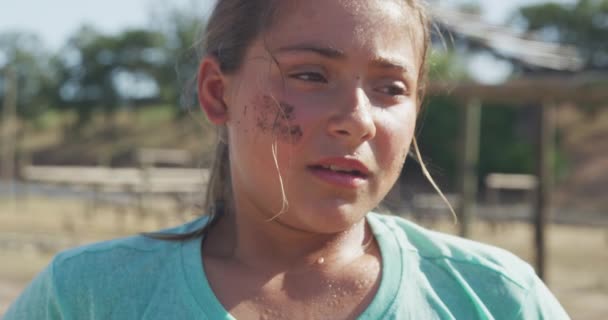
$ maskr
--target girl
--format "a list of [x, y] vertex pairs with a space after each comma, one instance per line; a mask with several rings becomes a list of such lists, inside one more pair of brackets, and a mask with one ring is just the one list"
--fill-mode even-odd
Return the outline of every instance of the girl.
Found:
[[371, 213], [397, 180], [413, 138], [416, 119], [424, 92], [425, 64], [429, 42], [428, 19], [419, 0], [218, 0], [203, 39], [204, 54], [198, 72], [198, 96], [207, 118], [219, 127], [221, 139], [207, 197], [209, 216], [154, 236], [139, 236], [86, 246], [59, 254], [13, 305], [4, 319], [429, 319], [568, 319], [563, 309], [526, 263], [499, 249], [428, 231], [399, 218]]

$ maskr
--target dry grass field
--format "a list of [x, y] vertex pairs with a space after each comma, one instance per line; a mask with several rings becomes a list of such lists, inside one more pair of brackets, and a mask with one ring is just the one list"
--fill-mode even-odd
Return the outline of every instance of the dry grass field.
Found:
[[[0, 198], [0, 316], [36, 273], [44, 267], [58, 250], [77, 245], [145, 231], [155, 230], [165, 226], [174, 225], [190, 217], [169, 217], [170, 207], [162, 203], [150, 203], [149, 207], [153, 214], [143, 217], [138, 216], [135, 210], [128, 208], [101, 207], [89, 218], [84, 215], [86, 203], [80, 201], [43, 198], [30, 198], [16, 204]], [[573, 319], [590, 320], [606, 319], [608, 313], [608, 231], [604, 228], [553, 225], [549, 231], [549, 257], [548, 284], [569, 313]], [[521, 223], [505, 223], [493, 226], [479, 221], [472, 230], [474, 239], [506, 248], [530, 262], [533, 258], [531, 226]], [[456, 227], [447, 221], [431, 225], [435, 229], [454, 234]]]

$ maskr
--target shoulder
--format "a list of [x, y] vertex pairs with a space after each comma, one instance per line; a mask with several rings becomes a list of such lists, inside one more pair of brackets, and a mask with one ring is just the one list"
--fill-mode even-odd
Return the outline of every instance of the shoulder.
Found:
[[[458, 279], [476, 291], [483, 292], [487, 290], [493, 291], [496, 286], [500, 286], [523, 297], [533, 288], [538, 278], [533, 268], [526, 262], [509, 251], [490, 245], [435, 231], [429, 230], [403, 218], [396, 216], [373, 214], [372, 218], [393, 234], [399, 245], [409, 258], [414, 257], [419, 260], [420, 272], [430, 274], [434, 277], [445, 276], [451, 279]], [[455, 285], [460, 287], [460, 283]]]
[[[200, 259], [200, 255], [193, 254], [199, 249], [200, 237], [191, 240], [175, 241], [160, 240], [141, 235], [91, 244], [63, 251], [55, 256], [49, 266], [36, 277], [9, 310], [8, 319], [17, 319], [94, 318], [106, 319], [122, 318], [127, 319], [142, 318], [146, 312], [161, 312], [158, 314], [182, 314], [177, 318], [192, 318], [194, 306], [184, 274], [185, 267]], [[183, 234], [194, 231], [205, 225], [206, 218], [199, 219], [175, 228], [160, 231], [160, 233]]]
[[66, 250], [57, 254], [51, 262], [51, 266], [54, 271], [56, 281], [60, 284], [78, 281], [86, 281], [83, 283], [90, 283], [97, 280], [101, 280], [104, 276], [110, 276], [118, 272], [129, 272], [143, 266], [147, 266], [160, 263], [176, 253], [180, 243], [154, 239], [141, 235], [89, 244]]
[[[84, 309], [89, 309], [99, 301], [104, 301], [106, 306], [116, 306], [122, 304], [122, 297], [129, 296], [144, 299], [155, 291], [161, 288], [168, 290], [171, 283], [180, 282], [183, 277], [183, 259], [194, 259], [198, 257], [183, 254], [183, 246], [197, 241], [197, 239], [181, 241], [161, 240], [142, 235], [128, 237], [91, 244], [67, 250], [55, 256], [49, 268], [52, 270], [53, 282], [57, 292], [60, 292], [68, 305], [84, 306]], [[189, 232], [202, 225], [201, 220], [197, 220], [179, 227], [161, 231], [165, 233], [177, 234]]]
[[[400, 217], [376, 214], [372, 213], [367, 217], [372, 227], [383, 233], [380, 237], [390, 236], [402, 253], [403, 274], [411, 282], [419, 283], [413, 290], [411, 284], [406, 291], [415, 296], [426, 296], [423, 302], [430, 301], [431, 305], [445, 306], [457, 318], [475, 318], [474, 314], [479, 314], [496, 319], [568, 319], [567, 315], [555, 298], [538, 277], [530, 265], [512, 253], [497, 247], [426, 229]], [[391, 243], [385, 239], [383, 243]]]
[[429, 230], [403, 218], [396, 216], [373, 214], [373, 218], [388, 228], [392, 233], [396, 233], [396, 237], [406, 249], [416, 253], [421, 259], [431, 262], [449, 261], [453, 267], [471, 268], [483, 272], [496, 273], [526, 290], [533, 284], [534, 272], [531, 266], [520, 258], [508, 251], [494, 246], [439, 232]]
[[[145, 235], [136, 235], [128, 237], [121, 238], [89, 244], [66, 250], [56, 255], [51, 263], [55, 271], [63, 273], [71, 269], [86, 270], [94, 274], [105, 269], [112, 270], [121, 265], [130, 266], [129, 269], [142, 264], [149, 263], [154, 260], [162, 260], [168, 256], [170, 256], [180, 252], [176, 249], [181, 246], [182, 241], [169, 241], [156, 239]], [[188, 223], [172, 228], [159, 231], [158, 234], [180, 234], [190, 232], [204, 225], [206, 218], [200, 218]]]

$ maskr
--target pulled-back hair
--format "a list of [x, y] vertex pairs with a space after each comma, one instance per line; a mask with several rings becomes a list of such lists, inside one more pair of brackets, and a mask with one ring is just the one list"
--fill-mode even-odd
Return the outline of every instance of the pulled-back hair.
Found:
[[[284, 5], [287, 0], [218, 0], [211, 14], [199, 45], [198, 52], [199, 62], [206, 56], [211, 56], [218, 61], [221, 71], [226, 74], [236, 73], [243, 63], [247, 50], [254, 40], [272, 27], [279, 15], [278, 11], [280, 3]], [[209, 219], [205, 226], [190, 233], [177, 235], [155, 234], [152, 237], [170, 240], [184, 240], [204, 235], [233, 204], [230, 165], [230, 157], [228, 149], [225, 127], [221, 126], [218, 130], [218, 138], [203, 206]], [[427, 69], [426, 65], [427, 53], [430, 43], [429, 19], [422, 0], [402, 0], [414, 15], [413, 23], [422, 29], [421, 56], [418, 78], [418, 105], [424, 96], [426, 85]]]

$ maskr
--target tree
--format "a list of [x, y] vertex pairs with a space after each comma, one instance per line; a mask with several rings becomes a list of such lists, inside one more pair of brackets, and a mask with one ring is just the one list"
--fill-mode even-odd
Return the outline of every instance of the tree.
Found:
[[45, 50], [39, 37], [33, 34], [18, 32], [11, 32], [9, 33], [0, 34], [0, 100], [1, 102], [7, 87], [6, 75], [5, 73], [8, 66], [12, 68], [16, 75], [18, 97], [17, 98], [17, 113], [19, 117], [29, 119], [35, 118], [51, 106], [52, 103], [51, 94], [55, 79], [52, 70], [49, 65], [49, 55]]
[[523, 19], [526, 30], [535, 33], [542, 40], [574, 45], [576, 46], [585, 62], [585, 69], [601, 69], [608, 70], [608, 0], [579, 0], [575, 5], [566, 5], [551, 3], [522, 7], [519, 12], [519, 17]]
[[98, 109], [110, 115], [120, 106], [142, 99], [153, 99], [159, 96], [159, 85], [156, 75], [167, 59], [162, 49], [165, 43], [165, 39], [163, 35], [157, 32], [140, 29], [129, 29], [115, 36], [104, 35], [89, 26], [83, 26], [69, 41], [54, 60], [60, 78], [59, 99], [65, 105], [76, 109], [78, 116], [78, 125], [85, 124], [91, 117], [94, 111]]
[[167, 57], [167, 63], [159, 70], [158, 77], [161, 84], [160, 90], [162, 100], [171, 105], [182, 106], [175, 109], [177, 115], [183, 115], [187, 109], [196, 104], [196, 91], [194, 87], [194, 82], [199, 61], [198, 45], [200, 45], [200, 38], [205, 24], [206, 18], [204, 14], [207, 10], [200, 7], [200, 2], [194, 1], [184, 6], [178, 6], [159, 1], [151, 9], [150, 15], [156, 30], [164, 35], [167, 41], [164, 50]]

